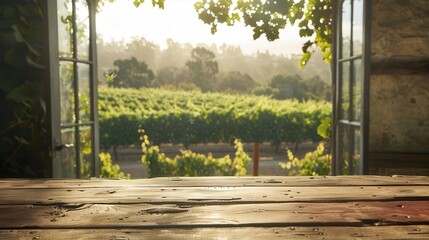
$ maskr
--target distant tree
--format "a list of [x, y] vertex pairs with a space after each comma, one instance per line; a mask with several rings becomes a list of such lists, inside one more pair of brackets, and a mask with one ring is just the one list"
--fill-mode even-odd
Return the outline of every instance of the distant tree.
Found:
[[197, 47], [192, 50], [191, 55], [191, 59], [186, 62], [186, 65], [189, 71], [190, 75], [190, 80], [200, 88], [201, 90], [206, 91], [212, 90], [214, 83], [216, 80], [216, 75], [218, 72], [218, 64], [215, 58], [215, 54], [205, 48], [201, 47]]
[[167, 67], [165, 67], [161, 69], [157, 72], [157, 75], [153, 83], [153, 86], [158, 87], [160, 87], [168, 85], [173, 89], [178, 89], [179, 84], [183, 82], [188, 81], [188, 74], [185, 69], [181, 69], [171, 66]]
[[304, 83], [307, 87], [309, 95], [309, 97], [314, 99], [331, 101], [331, 90], [330, 86], [326, 83], [318, 76], [313, 77], [305, 80]]
[[218, 76], [217, 86], [216, 84], [216, 90], [220, 91], [235, 92], [249, 92], [258, 84], [247, 74], [242, 74], [241, 72], [235, 71], [230, 71], [232, 72], [222, 73]]
[[126, 44], [126, 50], [125, 54], [129, 56], [135, 56], [138, 61], [142, 61], [146, 63], [151, 69], [156, 69], [156, 55], [158, 55], [160, 51], [159, 45], [156, 44], [147, 40], [143, 37], [133, 37], [130, 42]]
[[273, 88], [268, 85], [263, 85], [261, 86], [256, 87], [252, 90], [252, 94], [259, 96], [274, 96], [279, 94], [279, 90], [277, 88]]
[[183, 67], [188, 59], [190, 58], [191, 52], [193, 48], [191, 44], [187, 43], [182, 44], [171, 39], [166, 39], [167, 48], [160, 53], [158, 65], [159, 69], [166, 67], [172, 66], [173, 67], [179, 68]]
[[118, 68], [109, 71], [105, 73], [106, 79], [109, 87], [137, 88], [146, 87], [150, 86], [155, 76], [146, 63], [138, 61], [134, 56], [129, 59], [119, 60], [115, 60], [114, 65]]
[[303, 82], [302, 78], [298, 75], [277, 75], [272, 78], [270, 85], [270, 87], [278, 89], [278, 93], [276, 95], [272, 96], [277, 99], [289, 99], [294, 98], [300, 100], [304, 100], [309, 98], [308, 90], [306, 85]]

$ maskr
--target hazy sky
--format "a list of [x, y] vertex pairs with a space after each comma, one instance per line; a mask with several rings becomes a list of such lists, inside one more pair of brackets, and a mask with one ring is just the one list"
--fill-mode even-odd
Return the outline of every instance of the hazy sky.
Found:
[[268, 50], [271, 54], [283, 54], [288, 55], [294, 53], [301, 53], [301, 48], [303, 40], [298, 37], [298, 30], [289, 26], [288, 30], [281, 31], [280, 39], [270, 42], [266, 40], [265, 35], [261, 36], [258, 40], [254, 41], [252, 37], [253, 33], [251, 29], [241, 24], [232, 27], [224, 26], [218, 26], [218, 31], [214, 36], [210, 32], [210, 26], [205, 24], [199, 19], [193, 6], [194, 0], [165, 0], [165, 10], [152, 7], [151, 1], [147, 0], [141, 7], [135, 8], [131, 1], [118, 0], [113, 4], [107, 4], [97, 16], [97, 33], [107, 41], [112, 39], [129, 41], [132, 36], [140, 36], [159, 45], [164, 48], [166, 39], [170, 38], [177, 42], [197, 44], [198, 43], [215, 43], [219, 46], [224, 43], [231, 45], [239, 45], [245, 54], [254, 54], [257, 50], [262, 51]]

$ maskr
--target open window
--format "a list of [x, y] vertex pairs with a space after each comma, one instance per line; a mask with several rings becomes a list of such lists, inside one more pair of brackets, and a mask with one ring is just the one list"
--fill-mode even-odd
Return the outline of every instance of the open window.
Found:
[[58, 0], [48, 2], [49, 12], [49, 32], [58, 34], [50, 34], [58, 42], [50, 45], [51, 84], [52, 128], [54, 145], [53, 164], [53, 177], [76, 178], [96, 176], [98, 169], [96, 160], [98, 156], [98, 129], [96, 107], [96, 81], [95, 22], [96, 1], [88, 0]]
[[335, 66], [335, 77], [334, 81], [335, 87], [334, 110], [334, 136], [335, 146], [333, 166], [333, 174], [363, 174], [365, 166], [365, 152], [367, 151], [365, 141], [366, 136], [365, 131], [367, 123], [367, 112], [365, 107], [367, 94], [365, 73], [366, 69], [365, 64], [367, 61], [365, 51], [365, 0], [341, 0], [337, 2], [337, 20]]

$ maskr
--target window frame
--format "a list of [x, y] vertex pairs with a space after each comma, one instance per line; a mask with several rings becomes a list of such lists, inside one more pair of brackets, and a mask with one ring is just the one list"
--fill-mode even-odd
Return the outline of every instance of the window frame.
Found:
[[[369, 94], [370, 52], [370, 4], [368, 0], [363, 0], [362, 11], [362, 50], [361, 54], [354, 55], [353, 50], [353, 28], [354, 0], [350, 0], [350, 26], [350, 37], [349, 56], [342, 56], [342, 38], [343, 24], [342, 13], [344, 0], [336, 0], [333, 4], [334, 17], [333, 26], [334, 39], [333, 44], [333, 63], [332, 67], [333, 77], [333, 115], [332, 134], [333, 138], [332, 155], [333, 159], [331, 165], [333, 175], [337, 175], [344, 174], [341, 169], [341, 164], [343, 160], [340, 154], [342, 141], [339, 128], [344, 125], [347, 129], [349, 153], [348, 151], [349, 165], [347, 174], [355, 174], [356, 172], [352, 165], [352, 158], [355, 146], [353, 135], [349, 136], [357, 127], [360, 132], [359, 149], [360, 147], [360, 166], [358, 170], [358, 174], [365, 174], [369, 173], [368, 164], [369, 116]], [[353, 83], [355, 79], [354, 67], [353, 63], [360, 59], [361, 63], [361, 96], [360, 117], [359, 121], [353, 121]], [[348, 119], [341, 119], [341, 102], [343, 82], [342, 71], [340, 66], [348, 61], [348, 90], [349, 94], [348, 99], [349, 103], [348, 114]]]
[[[91, 126], [91, 139], [92, 143], [90, 176], [94, 177], [100, 174], [100, 164], [98, 159], [99, 149], [99, 142], [98, 105], [97, 98], [98, 94], [97, 87], [97, 63], [96, 40], [95, 17], [97, 4], [95, 0], [84, 0], [88, 3], [89, 25], [88, 60], [83, 60], [78, 58], [76, 53], [77, 45], [73, 44], [73, 57], [60, 57], [59, 51], [58, 22], [58, 7], [57, 0], [49, 1], [46, 0], [49, 36], [49, 43], [50, 95], [50, 125], [52, 136], [52, 155], [53, 177], [58, 178], [70, 177], [63, 175], [63, 168], [61, 156], [61, 152], [65, 145], [61, 141], [61, 129], [70, 128], [75, 128], [75, 144], [76, 178], [81, 178], [80, 163], [81, 163], [80, 150], [80, 133], [79, 128], [82, 126]], [[75, 94], [74, 99], [76, 120], [72, 123], [61, 123], [60, 77], [60, 62], [72, 63], [74, 67], [73, 74]], [[77, 98], [79, 86], [78, 80], [77, 67], [79, 63], [88, 65], [89, 71], [89, 82], [90, 100], [91, 98], [89, 121], [79, 122], [79, 111], [78, 106], [79, 102]], [[75, 0], [70, 0], [73, 5], [73, 21], [76, 21]], [[76, 43], [76, 24], [73, 24], [73, 41]]]

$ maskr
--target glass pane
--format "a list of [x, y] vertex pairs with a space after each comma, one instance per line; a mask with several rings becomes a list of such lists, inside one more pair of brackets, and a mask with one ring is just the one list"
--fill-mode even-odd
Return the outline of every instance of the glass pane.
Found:
[[353, 61], [353, 85], [352, 89], [353, 93], [352, 92], [353, 96], [352, 102], [353, 101], [352, 105], [353, 109], [353, 121], [360, 121], [361, 117], [362, 101], [362, 70], [361, 61], [360, 59]]
[[339, 79], [342, 87], [341, 86], [340, 93], [340, 119], [344, 119], [348, 120], [349, 118], [349, 109], [350, 105], [349, 100], [350, 94], [349, 89], [350, 85], [350, 63], [348, 62], [342, 62], [340, 66], [341, 75], [340, 76], [341, 78]]
[[75, 123], [76, 118], [75, 117], [75, 108], [74, 101], [75, 103], [74, 95], [75, 91], [74, 90], [74, 65], [70, 62], [60, 61], [60, 92], [61, 114], [61, 123]]
[[79, 97], [79, 118], [80, 122], [87, 122], [91, 120], [91, 110], [90, 79], [90, 66], [87, 64], [82, 63], [78, 63], [77, 66], [78, 77], [79, 87], [79, 93], [78, 91]]
[[342, 27], [341, 32], [342, 30], [341, 36], [341, 45], [342, 51], [341, 58], [345, 58], [350, 56], [350, 52], [351, 32], [351, 0], [345, 0], [343, 1], [342, 10]]
[[353, 154], [352, 159], [353, 165], [353, 169], [352, 173], [356, 175], [361, 174], [360, 171], [362, 162], [361, 159], [361, 133], [360, 128], [356, 128], [356, 126], [353, 131], [353, 138], [354, 142], [353, 147]]
[[58, 14], [58, 37], [59, 51], [60, 57], [73, 57], [73, 33], [72, 10], [72, 2], [69, 0], [57, 0]]
[[76, 5], [76, 19], [77, 37], [76, 35], [77, 43], [77, 58], [79, 59], [88, 60], [89, 58], [89, 35], [90, 37], [89, 28], [90, 24], [89, 13], [89, 9], [88, 4], [86, 0], [76, 0], [75, 7]]
[[76, 178], [76, 160], [75, 137], [75, 128], [63, 128], [65, 129], [61, 129], [61, 141], [64, 147], [61, 150], [61, 162], [62, 162], [61, 166], [62, 174], [61, 176], [67, 178]]
[[353, 55], [357, 55], [362, 53], [362, 39], [363, 31], [363, 0], [354, 0], [353, 3]]
[[83, 178], [87, 178], [92, 177], [93, 158], [92, 153], [92, 145], [93, 147], [92, 140], [92, 127], [90, 126], [81, 126], [80, 129], [80, 149], [81, 171], [81, 177]]
[[350, 138], [348, 131], [348, 125], [340, 124], [339, 125], [338, 131], [339, 142], [338, 155], [339, 159], [338, 164], [339, 162], [338, 170], [339, 168], [339, 174], [345, 174], [345, 175], [349, 174], [349, 165], [350, 161], [349, 156], [349, 144]]

